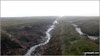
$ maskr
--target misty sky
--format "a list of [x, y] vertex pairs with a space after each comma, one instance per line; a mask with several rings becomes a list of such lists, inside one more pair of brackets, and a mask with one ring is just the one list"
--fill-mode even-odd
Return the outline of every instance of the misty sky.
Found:
[[99, 1], [2, 1], [1, 4], [1, 17], [13, 17], [28, 16], [99, 16]]

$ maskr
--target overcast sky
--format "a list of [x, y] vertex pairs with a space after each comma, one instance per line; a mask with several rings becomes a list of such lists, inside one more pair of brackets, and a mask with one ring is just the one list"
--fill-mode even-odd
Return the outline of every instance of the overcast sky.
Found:
[[2, 1], [1, 4], [1, 17], [14, 17], [29, 16], [99, 16], [99, 1]]

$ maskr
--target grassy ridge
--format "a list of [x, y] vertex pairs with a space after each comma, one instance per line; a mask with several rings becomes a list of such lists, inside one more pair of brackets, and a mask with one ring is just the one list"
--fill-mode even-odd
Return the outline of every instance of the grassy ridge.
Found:
[[[84, 36], [81, 36], [77, 33], [75, 29], [71, 24], [69, 21], [70, 21], [70, 19], [65, 17], [66, 18], [62, 17], [63, 18], [59, 19], [59, 24], [55, 26], [57, 27], [53, 30], [51, 39], [49, 43], [47, 44], [47, 48], [45, 52], [45, 54], [50, 55], [83, 55], [85, 51], [86, 52], [98, 52], [99, 50], [99, 41], [97, 40], [94, 41], [89, 39], [88, 37], [83, 35]], [[87, 26], [89, 27], [93, 24], [89, 25]], [[75, 20], [75, 21], [79, 21], [77, 20], [79, 19]], [[94, 29], [89, 28], [92, 30]]]
[[[87, 51], [92, 51], [90, 52], [94, 51], [98, 51], [98, 47], [99, 48], [97, 44], [94, 42], [86, 38], [88, 37], [84, 36], [80, 36], [75, 30], [71, 24], [69, 23], [64, 19], [64, 21], [63, 19], [61, 23], [63, 28], [62, 29], [62, 33], [60, 34], [64, 34], [59, 38], [62, 38], [62, 46], [63, 50], [62, 54], [65, 54], [63, 55], [67, 54], [71, 55], [70, 54], [74, 55], [77, 54], [75, 55], [82, 54]], [[90, 46], [91, 46], [91, 47], [90, 48]]]

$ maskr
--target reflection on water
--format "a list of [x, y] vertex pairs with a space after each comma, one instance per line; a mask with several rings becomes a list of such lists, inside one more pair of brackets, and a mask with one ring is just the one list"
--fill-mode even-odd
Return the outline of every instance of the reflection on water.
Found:
[[72, 24], [75, 28], [77, 32], [81, 35], [83, 35], [84, 34], [78, 26], [79, 25], [73, 24]]

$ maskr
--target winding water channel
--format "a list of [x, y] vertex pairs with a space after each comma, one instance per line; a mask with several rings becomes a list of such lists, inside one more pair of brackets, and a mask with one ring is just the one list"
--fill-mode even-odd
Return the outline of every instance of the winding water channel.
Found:
[[[78, 25], [72, 23], [72, 24], [77, 32], [81, 35], [82, 35], [86, 34], [81, 31], [81, 28], [78, 27]], [[89, 39], [94, 40], [98, 39], [98, 37], [96, 36], [91, 36], [87, 35]]]
[[46, 33], [45, 39], [46, 37], [46, 41], [43, 43], [41, 43], [30, 48], [26, 54], [24, 55], [27, 56], [31, 56], [32, 52], [35, 51], [36, 48], [40, 46], [44, 45], [48, 43], [51, 37], [50, 32], [50, 31], [54, 29], [56, 23], [57, 24], [58, 23], [56, 19], [51, 26], [50, 25], [50, 29], [49, 27], [45, 33]]

